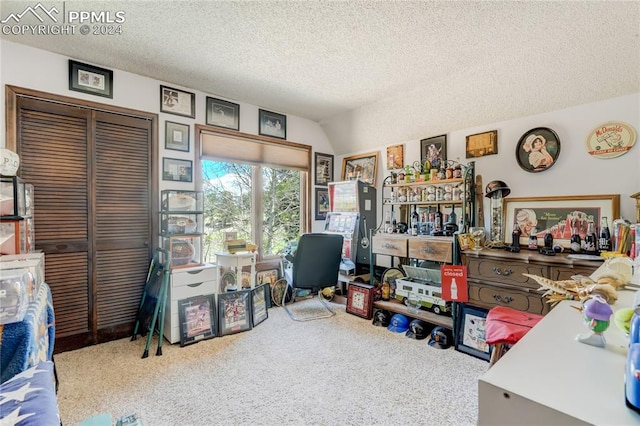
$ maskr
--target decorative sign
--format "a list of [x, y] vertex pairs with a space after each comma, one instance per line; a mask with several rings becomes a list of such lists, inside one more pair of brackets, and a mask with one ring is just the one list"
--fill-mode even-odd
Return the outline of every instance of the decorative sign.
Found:
[[461, 265], [441, 265], [441, 272], [442, 298], [447, 301], [462, 302], [468, 302], [467, 266]]
[[626, 153], [632, 148], [636, 141], [636, 133], [634, 128], [628, 123], [611, 121], [604, 123], [592, 130], [586, 140], [587, 152], [594, 157], [603, 158], [614, 158], [622, 155]]

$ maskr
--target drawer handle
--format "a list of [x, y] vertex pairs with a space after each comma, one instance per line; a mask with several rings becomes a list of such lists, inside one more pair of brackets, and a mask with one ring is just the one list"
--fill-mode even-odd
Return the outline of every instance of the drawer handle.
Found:
[[384, 243], [383, 246], [383, 248], [388, 249], [392, 249], [397, 250], [397, 247], [394, 245], [390, 243]]
[[513, 298], [509, 296], [507, 296], [503, 298], [498, 294], [493, 294], [492, 296], [494, 300], [504, 303], [509, 303], [514, 300], [513, 299]]
[[500, 275], [508, 276], [512, 274], [513, 274], [513, 270], [506, 268], [502, 271], [501, 271], [499, 267], [494, 267], [493, 270], [495, 274]]
[[431, 254], [435, 253], [435, 250], [429, 246], [425, 246], [422, 251], [427, 254]]
[[187, 286], [189, 287], [193, 287], [194, 288], [199, 286], [203, 284], [203, 282], [199, 282], [199, 283], [188, 284]]

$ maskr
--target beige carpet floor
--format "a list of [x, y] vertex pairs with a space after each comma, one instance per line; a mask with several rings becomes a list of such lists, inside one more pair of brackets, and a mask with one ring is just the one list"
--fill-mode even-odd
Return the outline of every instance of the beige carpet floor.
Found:
[[[251, 331], [211, 339], [181, 348], [164, 342], [162, 356], [155, 356], [155, 337], [148, 358], [141, 360], [146, 338], [124, 339], [55, 355], [60, 384], [58, 398], [63, 425], [74, 425], [98, 413], [108, 412], [115, 418], [136, 412], [146, 426], [188, 425], [472, 425], [477, 421], [477, 379], [488, 369], [488, 363], [452, 349], [441, 350], [428, 346], [427, 340], [415, 340], [373, 325], [369, 321], [345, 312], [344, 305], [332, 304], [337, 313], [333, 318], [296, 323], [279, 307], [269, 309], [269, 318]], [[292, 304], [293, 309], [314, 309], [320, 305], [316, 299]]]

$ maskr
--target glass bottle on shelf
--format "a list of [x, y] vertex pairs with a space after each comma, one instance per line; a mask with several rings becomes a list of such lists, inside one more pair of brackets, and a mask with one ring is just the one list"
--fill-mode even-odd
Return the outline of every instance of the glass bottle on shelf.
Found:
[[512, 242], [511, 247], [519, 249], [520, 247], [520, 237], [522, 234], [522, 232], [517, 222], [515, 222], [513, 227], [512, 236]]
[[528, 244], [528, 248], [531, 250], [536, 250], [538, 249], [538, 245], [537, 230], [534, 226], [530, 232]]
[[595, 224], [591, 215], [588, 220], [587, 231], [585, 238], [585, 251], [589, 254], [596, 254], [598, 250], [597, 246], [598, 242], [596, 233], [595, 228]]
[[552, 235], [550, 230], [547, 230], [547, 231], [544, 237], [544, 247], [548, 249], [553, 249], [553, 235]]
[[411, 217], [412, 221], [412, 227], [411, 232], [414, 236], [418, 234], [419, 215], [417, 211], [417, 206], [414, 205], [414, 210]]
[[611, 251], [612, 249], [611, 236], [608, 224], [608, 220], [607, 217], [602, 217], [601, 222], [601, 227], [598, 242], [598, 249], [600, 252], [607, 251]]
[[570, 252], [576, 254], [580, 253], [581, 251], [581, 238], [579, 234], [577, 223], [578, 222], [574, 220], [572, 223], [572, 232], [570, 240]]

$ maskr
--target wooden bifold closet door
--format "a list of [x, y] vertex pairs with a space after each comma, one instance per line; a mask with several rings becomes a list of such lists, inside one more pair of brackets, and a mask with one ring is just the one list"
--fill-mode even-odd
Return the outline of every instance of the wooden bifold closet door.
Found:
[[21, 160], [19, 176], [34, 186], [34, 208], [36, 248], [45, 252], [45, 278], [52, 291], [56, 321], [56, 353], [127, 336], [132, 332], [146, 277], [153, 241], [152, 200], [154, 196], [152, 170], [153, 120], [25, 97], [17, 97], [16, 141]]

